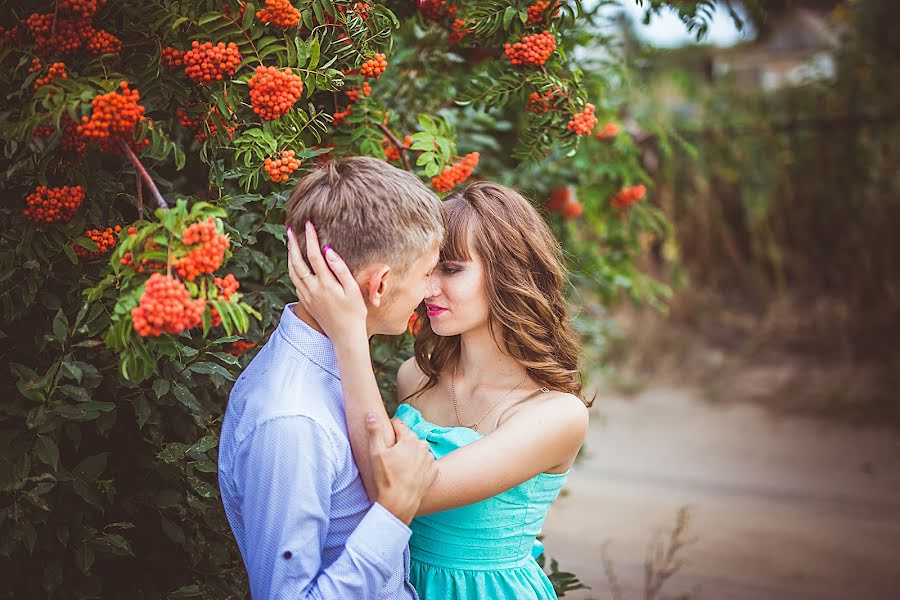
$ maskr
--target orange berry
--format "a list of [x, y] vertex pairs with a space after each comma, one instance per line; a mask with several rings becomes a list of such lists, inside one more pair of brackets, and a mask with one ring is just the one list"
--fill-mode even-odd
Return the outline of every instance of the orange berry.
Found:
[[26, 198], [26, 208], [22, 211], [26, 218], [37, 223], [67, 222], [74, 216], [85, 200], [85, 190], [80, 186], [71, 186], [56, 187], [38, 186], [33, 193]]
[[265, 0], [266, 9], [257, 10], [256, 17], [264, 23], [270, 23], [275, 26], [283, 28], [288, 28], [297, 26], [301, 19], [301, 13], [287, 0]]
[[375, 53], [373, 58], [365, 61], [360, 68], [360, 73], [365, 79], [373, 78], [378, 79], [386, 70], [387, 66], [386, 55], [382, 53]]
[[545, 31], [523, 37], [520, 41], [513, 44], [505, 43], [505, 53], [507, 57], [513, 65], [534, 65], [538, 66], [543, 65], [556, 49], [557, 45], [556, 40], [554, 35], [545, 30]]
[[567, 124], [567, 129], [573, 132], [577, 135], [589, 135], [598, 122], [598, 120], [594, 115], [595, 106], [588, 102], [582, 112], [575, 115]]
[[272, 66], [267, 67], [258, 66], [255, 73], [248, 82], [251, 102], [254, 111], [264, 120], [274, 120], [289, 112], [301, 95], [303, 90], [302, 78], [292, 72], [290, 68], [280, 70]]

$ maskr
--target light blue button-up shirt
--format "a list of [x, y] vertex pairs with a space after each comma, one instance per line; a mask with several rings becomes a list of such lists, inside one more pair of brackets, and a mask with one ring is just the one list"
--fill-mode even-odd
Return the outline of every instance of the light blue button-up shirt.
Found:
[[253, 600], [321, 599], [336, 600], [395, 599], [414, 600], [418, 597], [408, 581], [410, 529], [378, 503], [369, 502], [351, 453], [335, 354], [330, 340], [307, 325], [293, 313], [294, 303], [285, 307], [279, 326], [233, 386], [227, 406], [219, 444], [219, 484], [225, 511], [248, 572]]

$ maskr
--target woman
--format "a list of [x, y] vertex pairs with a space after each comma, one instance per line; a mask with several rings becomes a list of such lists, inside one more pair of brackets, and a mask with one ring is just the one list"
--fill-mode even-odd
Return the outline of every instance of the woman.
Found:
[[[482, 181], [444, 200], [447, 230], [438, 265], [432, 273], [431, 293], [417, 313], [421, 327], [415, 342], [415, 357], [402, 364], [396, 378], [400, 405], [395, 416], [430, 445], [439, 473], [412, 523], [410, 580], [424, 600], [456, 598], [556, 598], [551, 584], [534, 560], [542, 546], [535, 540], [550, 506], [557, 496], [587, 432], [588, 416], [577, 371], [577, 347], [560, 289], [564, 282], [560, 247], [536, 210], [517, 191]], [[334, 344], [338, 358], [348, 424], [375, 418], [391, 444], [393, 435], [372, 370], [364, 324], [367, 309], [355, 280], [335, 251], [326, 246], [324, 261], [313, 228], [307, 227], [307, 249], [315, 276], [310, 278], [295, 238], [290, 236], [291, 277], [303, 303]], [[367, 441], [349, 428], [354, 455], [367, 490], [371, 490]]]

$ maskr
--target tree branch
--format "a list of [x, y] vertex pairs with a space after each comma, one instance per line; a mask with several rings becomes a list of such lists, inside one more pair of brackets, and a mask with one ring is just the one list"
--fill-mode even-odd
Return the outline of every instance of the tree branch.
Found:
[[406, 152], [407, 149], [385, 125], [378, 123], [377, 126], [389, 139], [398, 149], [403, 165], [406, 170], [411, 172], [413, 171], [410, 165]]
[[119, 144], [134, 166], [139, 176], [142, 177], [160, 208], [167, 210], [169, 207], [165, 200], [162, 196], [152, 179], [133, 151], [124, 140], [120, 139]]
[[138, 219], [143, 221], [144, 217], [144, 211], [142, 193], [142, 184], [141, 177], [140, 173], [136, 171], [135, 177], [136, 181], [136, 196], [138, 204], [138, 208], [139, 214]]

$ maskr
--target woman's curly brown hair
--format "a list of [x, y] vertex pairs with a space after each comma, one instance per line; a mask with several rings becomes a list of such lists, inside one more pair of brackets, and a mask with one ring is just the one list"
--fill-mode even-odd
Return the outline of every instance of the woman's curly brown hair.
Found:
[[[547, 224], [530, 203], [515, 190], [490, 182], [476, 182], [447, 198], [443, 203], [446, 232], [440, 252], [440, 261], [470, 261], [470, 248], [483, 263], [486, 291], [490, 304], [489, 329], [493, 337], [503, 342], [505, 352], [514, 358], [526, 369], [529, 376], [543, 387], [572, 394], [584, 400], [579, 369], [579, 346], [567, 313], [567, 306], [562, 290], [565, 280], [561, 248]], [[460, 336], [440, 337], [432, 331], [423, 305], [416, 310], [422, 326], [415, 340], [415, 356], [417, 364], [428, 380], [412, 396], [416, 396], [437, 385], [439, 374], [446, 372], [460, 357]]]

